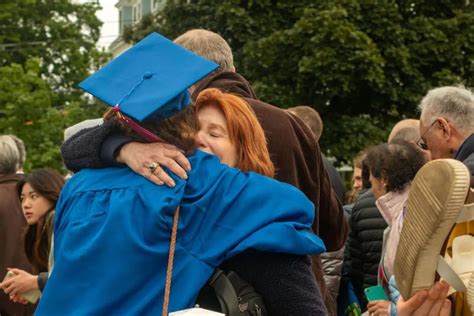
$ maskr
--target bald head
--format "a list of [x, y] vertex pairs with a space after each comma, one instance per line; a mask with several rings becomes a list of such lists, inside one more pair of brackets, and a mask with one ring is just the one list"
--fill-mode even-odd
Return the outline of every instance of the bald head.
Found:
[[233, 72], [235, 70], [232, 51], [229, 45], [223, 37], [214, 32], [203, 29], [192, 29], [177, 37], [174, 41], [177, 44], [191, 51], [200, 56], [210, 60], [220, 65], [219, 71], [228, 71]]
[[416, 142], [420, 138], [419, 125], [419, 120], [413, 119], [404, 119], [395, 124], [389, 136], [388, 141], [389, 143], [395, 140], [403, 140], [409, 142]]
[[318, 112], [314, 108], [307, 106], [298, 106], [292, 107], [286, 110], [294, 114], [302, 120], [310, 129], [318, 142], [321, 136], [323, 129], [323, 123], [321, 118]]

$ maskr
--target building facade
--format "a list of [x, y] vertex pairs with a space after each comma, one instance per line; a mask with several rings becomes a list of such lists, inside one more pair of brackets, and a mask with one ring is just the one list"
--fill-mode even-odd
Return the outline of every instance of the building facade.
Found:
[[164, 8], [167, 0], [119, 0], [115, 6], [119, 12], [119, 35], [109, 47], [109, 50], [112, 54], [114, 58], [126, 50], [132, 46], [124, 41], [122, 35], [125, 28], [132, 26], [140, 21], [142, 17], [160, 10]]

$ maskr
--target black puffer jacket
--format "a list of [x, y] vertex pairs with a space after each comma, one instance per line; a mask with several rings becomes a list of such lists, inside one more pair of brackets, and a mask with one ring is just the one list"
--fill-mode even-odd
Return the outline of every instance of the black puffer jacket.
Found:
[[352, 282], [357, 296], [363, 310], [366, 310], [367, 301], [364, 294], [364, 288], [371, 286], [377, 285], [377, 271], [381, 255], [383, 240], [383, 233], [387, 225], [380, 213], [375, 204], [375, 198], [371, 190], [360, 195], [353, 208], [349, 223], [350, 223], [349, 246], [350, 261], [349, 268], [349, 276]]

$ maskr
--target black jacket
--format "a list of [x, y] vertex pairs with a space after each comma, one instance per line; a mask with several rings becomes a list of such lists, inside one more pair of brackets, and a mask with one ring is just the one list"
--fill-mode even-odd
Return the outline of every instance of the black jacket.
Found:
[[349, 222], [350, 226], [350, 231], [348, 244], [349, 246], [348, 253], [350, 254], [349, 275], [362, 308], [364, 310], [366, 309], [367, 301], [364, 294], [364, 288], [371, 286], [377, 285], [377, 272], [382, 250], [383, 240], [383, 233], [387, 225], [380, 213], [375, 204], [375, 198], [371, 190], [369, 190], [360, 195], [354, 206]]

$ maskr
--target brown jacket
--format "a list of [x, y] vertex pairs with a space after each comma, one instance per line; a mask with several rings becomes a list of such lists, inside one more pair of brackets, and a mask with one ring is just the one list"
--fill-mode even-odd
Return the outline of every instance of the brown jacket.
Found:
[[[31, 272], [31, 267], [26, 257], [22, 240], [22, 234], [26, 228], [27, 224], [22, 213], [20, 202], [17, 193], [16, 184], [23, 177], [20, 175], [13, 174], [11, 175], [0, 175], [0, 281], [2, 281], [7, 271], [6, 270], [7, 267], [14, 267]], [[0, 289], [0, 315], [4, 316], [11, 315], [31, 315], [29, 306], [11, 302], [6, 294]]]
[[[348, 226], [342, 206], [331, 186], [330, 180], [322, 161], [321, 152], [318, 144], [305, 124], [296, 117], [276, 107], [258, 100], [249, 83], [240, 74], [229, 72], [221, 72], [210, 76], [197, 84], [193, 92], [194, 101], [199, 92], [207, 88], [215, 88], [241, 96], [250, 104], [257, 116], [260, 123], [264, 129], [268, 144], [269, 151], [276, 170], [275, 179], [294, 185], [306, 194], [316, 207], [316, 216], [313, 225], [313, 229], [324, 241], [328, 251], [335, 251], [343, 247], [348, 234]], [[331, 299], [323, 280], [323, 272], [320, 259], [316, 257], [313, 261], [313, 268], [329, 313], [335, 315], [335, 304]]]

